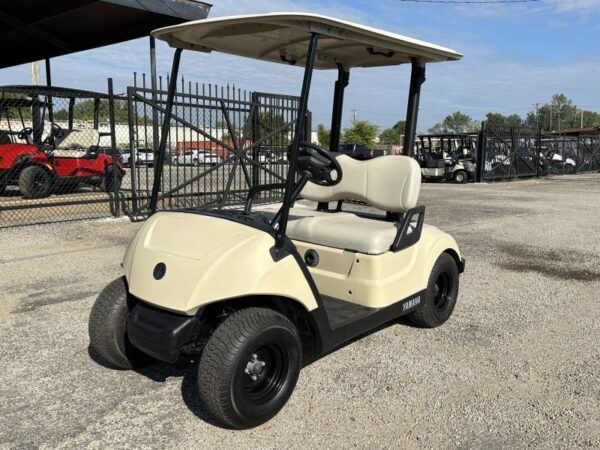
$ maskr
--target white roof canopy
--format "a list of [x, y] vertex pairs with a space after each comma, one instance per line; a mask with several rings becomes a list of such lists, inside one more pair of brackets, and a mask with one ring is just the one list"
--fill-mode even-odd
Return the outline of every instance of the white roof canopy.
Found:
[[267, 61], [304, 66], [311, 33], [315, 32], [320, 34], [315, 67], [319, 69], [335, 69], [340, 62], [346, 69], [354, 67], [371, 67], [395, 65], [410, 62], [413, 57], [424, 63], [454, 60], [459, 60], [463, 56], [453, 50], [408, 37], [345, 21], [314, 14], [296, 13], [273, 13], [264, 15], [249, 15], [200, 20], [155, 30], [151, 35], [165, 41], [172, 47], [207, 52], [215, 51]]

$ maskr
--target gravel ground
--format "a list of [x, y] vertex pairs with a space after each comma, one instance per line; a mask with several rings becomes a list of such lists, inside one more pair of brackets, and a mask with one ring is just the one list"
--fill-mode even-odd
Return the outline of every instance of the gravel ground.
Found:
[[122, 254], [138, 226], [123, 219], [81, 222], [0, 230], [0, 269], [0, 447], [103, 448], [107, 447], [186, 448], [343, 448], [600, 448], [600, 296], [600, 175], [579, 175], [508, 183], [455, 186], [440, 184], [423, 185], [422, 203], [427, 205], [427, 221], [455, 235], [467, 259], [467, 272], [462, 276], [459, 303], [451, 320], [436, 330], [421, 330], [402, 323], [392, 325], [340, 349], [304, 368], [292, 399], [277, 417], [257, 430], [229, 431], [210, 425], [195, 397], [195, 362], [183, 361], [173, 366], [155, 364], [141, 373], [113, 371], [103, 366], [88, 348], [87, 318], [94, 299], [105, 284], [119, 275]]

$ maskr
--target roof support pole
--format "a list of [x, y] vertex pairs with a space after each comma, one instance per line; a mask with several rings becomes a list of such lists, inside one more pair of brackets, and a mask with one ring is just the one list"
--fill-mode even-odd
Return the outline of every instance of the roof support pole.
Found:
[[[45, 60], [45, 64], [46, 82], [47, 87], [52, 87], [51, 67], [51, 63], [50, 58], [46, 58]], [[47, 98], [48, 108], [48, 117], [50, 122], [54, 122], [53, 111], [52, 97], [48, 96]]]
[[338, 72], [338, 78], [335, 83], [333, 107], [332, 113], [330, 137], [329, 150], [336, 152], [339, 146], [341, 133], [341, 126], [343, 109], [343, 105], [345, 89], [349, 83], [349, 71], [345, 70], [341, 64], [337, 64]]
[[406, 118], [405, 135], [404, 139], [403, 154], [407, 156], [412, 156], [414, 152], [414, 147], [418, 115], [421, 87], [426, 80], [425, 73], [425, 64], [413, 58], [412, 63], [410, 86]]
[[294, 200], [294, 196], [297, 164], [299, 150], [304, 128], [303, 125], [306, 118], [309, 95], [316, 56], [319, 34], [312, 32], [308, 48], [301, 92], [294, 131], [294, 136], [290, 158], [283, 203], [280, 213], [280, 217], [276, 231], [276, 243], [275, 248], [278, 253], [283, 248], [285, 241], [285, 236], [290, 209]]
[[[156, 46], [155, 37], [151, 36], [149, 37], [150, 54], [151, 80], [152, 98], [153, 104], [157, 104], [157, 91], [158, 87], [157, 80]], [[159, 118], [157, 108], [152, 108], [152, 119], [153, 127], [152, 125], [153, 139], [153, 149], [155, 156], [158, 151], [159, 145], [159, 125], [158, 120]]]
[[[174, 55], [169, 83], [167, 98], [163, 120], [162, 132], [160, 138], [160, 143], [156, 157], [156, 161], [154, 167], [154, 175], [153, 186], [149, 206], [149, 215], [153, 215], [156, 211], [157, 207], [158, 194], [160, 189], [166, 150], [167, 143], [169, 135], [173, 106], [175, 97], [182, 50], [181, 48], [177, 48]], [[132, 157], [135, 150], [132, 147]]]

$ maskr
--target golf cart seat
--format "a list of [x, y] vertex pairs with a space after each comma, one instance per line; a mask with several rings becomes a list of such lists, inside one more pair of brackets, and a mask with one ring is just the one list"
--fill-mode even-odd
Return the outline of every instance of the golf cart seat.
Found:
[[[336, 186], [324, 187], [309, 182], [300, 195], [305, 199], [322, 203], [350, 199], [360, 200], [386, 212], [402, 214], [416, 206], [420, 190], [421, 176], [419, 165], [413, 158], [402, 156], [387, 156], [365, 161], [358, 161], [341, 154], [337, 159], [343, 171], [342, 180]], [[383, 217], [359, 215], [347, 211], [339, 212], [324, 212], [294, 209], [290, 213], [287, 234], [290, 239], [336, 248], [374, 255], [384, 253], [390, 250], [403, 223]], [[307, 218], [301, 215], [312, 213]], [[407, 234], [411, 233], [410, 226]]]
[[57, 149], [53, 151], [53, 156], [57, 157], [74, 158], [84, 158], [87, 152], [90, 147], [99, 145], [100, 135], [98, 131], [94, 129], [84, 129], [82, 130], [73, 130], [67, 134], [67, 136], [58, 144]]

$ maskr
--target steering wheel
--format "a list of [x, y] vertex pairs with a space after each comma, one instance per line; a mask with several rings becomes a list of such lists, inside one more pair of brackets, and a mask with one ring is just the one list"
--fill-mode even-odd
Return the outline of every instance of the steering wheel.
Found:
[[27, 140], [27, 137], [33, 133], [33, 129], [31, 128], [23, 128], [17, 135], [18, 138], [22, 140]]
[[342, 178], [342, 169], [335, 157], [338, 153], [329, 152], [322, 148], [311, 143], [303, 142], [300, 145], [297, 166], [299, 172], [310, 174], [310, 181], [321, 186], [333, 186], [338, 184]]
[[61, 138], [65, 135], [65, 130], [61, 127], [53, 122], [51, 124], [51, 129], [49, 134], [43, 142], [44, 145], [54, 145], [57, 138]]

